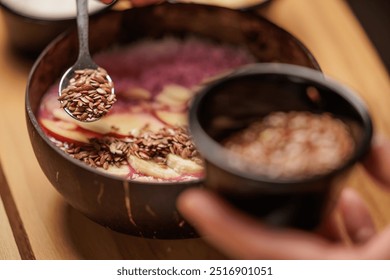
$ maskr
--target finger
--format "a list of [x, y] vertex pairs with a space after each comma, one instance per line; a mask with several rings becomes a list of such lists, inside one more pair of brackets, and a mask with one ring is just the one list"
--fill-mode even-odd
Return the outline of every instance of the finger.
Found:
[[366, 157], [363, 162], [364, 167], [373, 178], [379, 182], [388, 189], [390, 189], [390, 141], [382, 136], [379, 135], [374, 138], [371, 149], [370, 153]]
[[183, 216], [198, 229], [199, 233], [220, 250], [229, 256], [234, 258], [251, 259], [302, 259], [351, 258], [349, 250], [341, 251], [333, 245], [316, 235], [304, 232], [286, 229], [280, 230], [267, 227], [255, 220], [237, 211], [215, 195], [207, 191], [196, 189], [185, 191], [179, 198], [178, 203], [178, 207]]
[[346, 231], [350, 239], [354, 243], [364, 243], [370, 239], [375, 235], [376, 231], [374, 223], [371, 216], [368, 208], [366, 204], [356, 191], [350, 188], [345, 188], [342, 192], [339, 199], [338, 208], [341, 214]]
[[376, 232], [375, 226], [368, 208], [365, 202], [355, 190], [350, 188], [345, 188], [341, 193], [337, 204], [335, 208], [326, 220], [322, 224], [318, 231], [318, 232], [329, 240], [336, 242], [344, 242], [348, 241], [356, 244], [368, 241]]

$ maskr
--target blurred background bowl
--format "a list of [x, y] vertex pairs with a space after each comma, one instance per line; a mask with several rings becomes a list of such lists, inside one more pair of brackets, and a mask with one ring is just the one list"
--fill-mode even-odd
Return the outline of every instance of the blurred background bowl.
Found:
[[[62, 32], [76, 24], [76, 1], [48, 0], [0, 0], [0, 6], [3, 13], [7, 33], [11, 47], [26, 55], [36, 56], [57, 36]], [[102, 4], [97, 1], [89, 1], [89, 15], [94, 16], [106, 11], [113, 5], [108, 5]]]
[[[76, 29], [72, 29], [58, 38], [48, 46], [38, 59], [31, 71], [26, 91], [26, 111], [27, 125], [32, 145], [37, 159], [43, 171], [52, 184], [63, 196], [69, 204], [91, 219], [110, 229], [129, 234], [153, 238], [187, 238], [196, 236], [194, 229], [183, 220], [178, 213], [175, 205], [178, 194], [189, 187], [202, 187], [202, 181], [179, 183], [145, 183], [126, 180], [108, 175], [90, 167], [64, 153], [53, 144], [44, 133], [37, 120], [37, 114], [42, 97], [50, 86], [57, 82], [61, 75], [76, 59], [78, 46]], [[272, 62], [279, 61], [319, 69], [319, 66], [309, 51], [294, 37], [270, 22], [252, 13], [211, 6], [192, 4], [164, 4], [128, 10], [123, 12], [112, 12], [103, 14], [91, 21], [90, 44], [92, 54], [117, 45], [124, 45], [148, 38], [161, 38], [167, 35], [182, 38], [188, 36], [195, 36], [242, 47], [252, 53], [259, 62]]]
[[[206, 159], [206, 173], [205, 186], [215, 191], [223, 196], [238, 208], [275, 226], [287, 226], [310, 230], [316, 228], [330, 212], [338, 196], [342, 182], [351, 169], [368, 151], [372, 136], [372, 121], [365, 105], [352, 90], [324, 76], [321, 72], [299, 66], [275, 63], [262, 63], [243, 67], [232, 74], [202, 89], [195, 97], [190, 110], [190, 131], [200, 154]], [[233, 134], [246, 128], [252, 123], [274, 112], [310, 112], [314, 114], [328, 113], [340, 120], [348, 127], [354, 144], [354, 150], [342, 164], [315, 176], [296, 177], [270, 176], [254, 174], [239, 167], [239, 158], [220, 143]]]

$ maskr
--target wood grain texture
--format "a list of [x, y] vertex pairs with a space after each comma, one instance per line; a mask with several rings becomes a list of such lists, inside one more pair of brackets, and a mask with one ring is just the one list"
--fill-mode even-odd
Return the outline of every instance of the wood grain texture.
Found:
[[[92, 222], [68, 206], [50, 184], [42, 172], [36, 160], [30, 145], [25, 123], [24, 104], [24, 91], [28, 75], [32, 62], [15, 55], [8, 46], [2, 18], [0, 13], [0, 95], [3, 103], [0, 112], [0, 157], [7, 180], [34, 252], [36, 259], [208, 259], [223, 258], [223, 256], [207, 245], [202, 239], [165, 241], [144, 239], [127, 236], [110, 231]], [[390, 136], [390, 115], [386, 104], [390, 104], [389, 77], [378, 56], [358, 23], [343, 0], [276, 0], [273, 4], [262, 12], [266, 17], [294, 34], [313, 52], [325, 73], [355, 89], [367, 103], [372, 111], [377, 131]], [[377, 188], [360, 167], [356, 169], [349, 183], [363, 194], [371, 209], [378, 227], [382, 228], [390, 223], [390, 196]], [[10, 228], [8, 224], [0, 224], [0, 258], [16, 258], [15, 245], [10, 245], [5, 241], [10, 240]], [[0, 202], [0, 217], [2, 223], [6, 216]]]
[[4, 231], [8, 226], [11, 230], [13, 239], [10, 239], [11, 235], [7, 233], [8, 241], [12, 247], [16, 243], [17, 248], [19, 252], [21, 259], [26, 260], [33, 260], [35, 259], [27, 233], [25, 229], [11, 192], [9, 185], [5, 176], [0, 161], [0, 193], [3, 209], [5, 211], [6, 217], [4, 217]]
[[4, 207], [2, 200], [0, 198], [0, 260], [19, 260], [20, 256], [18, 250], [10, 224], [6, 213]]

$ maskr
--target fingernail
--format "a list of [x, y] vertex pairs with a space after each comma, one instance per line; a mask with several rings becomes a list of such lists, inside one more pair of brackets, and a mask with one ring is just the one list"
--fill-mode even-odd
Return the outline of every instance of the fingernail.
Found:
[[180, 195], [177, 202], [177, 206], [180, 213], [191, 225], [196, 226], [203, 221], [209, 219], [212, 215], [214, 211], [212, 209], [212, 203], [210, 206], [207, 196], [202, 191], [193, 189], [189, 189]]
[[375, 235], [375, 231], [374, 229], [370, 227], [365, 227], [367, 228], [363, 228], [357, 231], [353, 238], [356, 243], [364, 243], [368, 241], [370, 239]]
[[179, 197], [177, 202], [177, 206], [179, 210], [183, 215], [191, 218], [206, 217], [210, 218], [219, 215], [221, 210], [221, 201], [211, 193], [207, 191], [198, 189], [190, 189], [185, 191]]
[[184, 212], [197, 210], [202, 203], [203, 203], [202, 198], [198, 193], [198, 190], [189, 189], [180, 195], [178, 199], [178, 203], [177, 203], [180, 210], [184, 210]]
[[384, 145], [384, 144], [389, 141], [388, 140], [383, 134], [375, 134], [372, 140], [372, 145], [375, 146], [379, 147]]

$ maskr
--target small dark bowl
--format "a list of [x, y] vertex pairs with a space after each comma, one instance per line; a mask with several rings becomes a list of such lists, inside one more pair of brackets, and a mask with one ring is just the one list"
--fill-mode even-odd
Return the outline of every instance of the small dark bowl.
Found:
[[[247, 66], [221, 80], [206, 87], [197, 95], [190, 109], [190, 130], [197, 148], [206, 160], [206, 177], [205, 186], [219, 193], [239, 208], [273, 225], [294, 227], [310, 230], [316, 228], [333, 206], [340, 188], [340, 183], [351, 168], [368, 150], [372, 135], [372, 125], [370, 116], [363, 102], [349, 89], [327, 78], [320, 72], [303, 67], [273, 63]], [[345, 163], [328, 173], [302, 179], [273, 179], [269, 177], [256, 175], [237, 169], [232, 162], [238, 158], [221, 145], [220, 141], [232, 133], [247, 127], [250, 123], [275, 111], [307, 111], [317, 113], [329, 112], [346, 123], [349, 128], [356, 147], [352, 155]], [[309, 86], [317, 89], [319, 96], [313, 99], [307, 93]], [[232, 120], [221, 125], [220, 118]]]
[[[155, 238], [186, 238], [196, 236], [195, 231], [179, 216], [175, 205], [178, 194], [189, 187], [202, 187], [202, 181], [182, 183], [146, 183], [124, 180], [118, 177], [111, 176], [92, 168], [62, 152], [49, 140], [38, 123], [37, 114], [42, 97], [49, 87], [56, 82], [67, 68], [74, 63], [77, 56], [77, 31], [73, 30], [56, 39], [42, 54], [36, 62], [30, 74], [26, 92], [27, 127], [35, 154], [42, 169], [52, 184], [63, 196], [68, 203], [91, 219], [114, 230], [134, 235]], [[123, 12], [110, 12], [91, 21], [90, 36], [90, 44], [92, 53], [115, 46], [128, 44], [147, 38], [160, 38], [167, 35], [182, 38], [186, 36], [197, 36], [206, 39], [240, 46], [247, 49], [260, 61], [281, 61], [319, 69], [318, 64], [304, 46], [291, 35], [263, 18], [251, 13], [209, 6], [190, 4], [167, 4], [134, 9]]]

